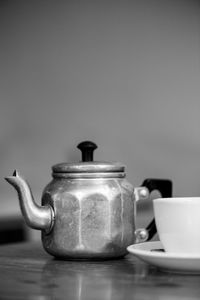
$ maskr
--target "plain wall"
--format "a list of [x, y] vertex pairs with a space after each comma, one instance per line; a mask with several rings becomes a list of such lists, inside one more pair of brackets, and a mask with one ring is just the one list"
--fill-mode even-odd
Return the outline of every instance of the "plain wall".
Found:
[[81, 157], [76, 145], [83, 140], [92, 140], [99, 146], [94, 155], [96, 160], [119, 161], [125, 164], [128, 179], [135, 186], [140, 185], [145, 177], [172, 179], [174, 184], [174, 195], [200, 196], [200, 15], [200, 5], [198, 1], [184, 0], [98, 1], [24, 0], [0, 1], [0, 187], [1, 205], [9, 209], [18, 209], [17, 196], [13, 189], [2, 178], [9, 175], [16, 167], [28, 180], [38, 201], [44, 187], [51, 179], [51, 165], [64, 161], [78, 161]]

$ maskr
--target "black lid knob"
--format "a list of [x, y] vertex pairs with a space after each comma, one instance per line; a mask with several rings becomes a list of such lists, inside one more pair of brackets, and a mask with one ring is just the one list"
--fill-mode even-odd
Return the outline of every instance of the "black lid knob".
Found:
[[82, 161], [85, 162], [93, 161], [93, 153], [96, 148], [97, 150], [97, 145], [94, 143], [90, 141], [84, 141], [79, 144], [78, 144], [77, 148], [81, 150], [82, 154]]

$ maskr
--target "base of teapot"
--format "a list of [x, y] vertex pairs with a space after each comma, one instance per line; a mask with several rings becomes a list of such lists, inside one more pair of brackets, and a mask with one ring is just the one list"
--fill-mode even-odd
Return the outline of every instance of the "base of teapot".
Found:
[[66, 256], [55, 256], [53, 257], [57, 260], [75, 261], [91, 261], [95, 262], [96, 260], [96, 262], [100, 261], [115, 260], [122, 259], [129, 253], [126, 253], [126, 254], [118, 256], [114, 256], [113, 258], [113, 256], [109, 257], [108, 256], [102, 257], [95, 257], [91, 256], [85, 257], [74, 257], [68, 256], [70, 257]]
[[99, 252], [73, 251], [68, 251], [64, 252], [62, 248], [62, 250], [58, 249], [51, 249], [47, 247], [44, 247], [45, 251], [49, 254], [55, 257], [56, 259], [61, 260], [81, 260], [79, 261], [88, 260], [95, 261], [106, 260], [110, 260], [121, 259], [125, 257], [128, 253], [128, 251], [124, 249], [118, 252]]

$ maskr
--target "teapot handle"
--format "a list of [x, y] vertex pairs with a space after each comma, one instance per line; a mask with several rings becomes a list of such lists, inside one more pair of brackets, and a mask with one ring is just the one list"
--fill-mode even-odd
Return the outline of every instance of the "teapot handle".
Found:
[[[172, 197], [172, 181], [167, 179], [146, 179], [141, 186], [141, 187], [145, 187], [148, 189], [149, 193], [149, 195], [152, 191], [156, 190], [160, 192], [162, 198], [168, 198]], [[155, 222], [155, 218], [154, 218], [145, 229], [137, 229], [136, 232], [136, 238], [137, 242], [142, 242], [150, 240], [156, 233], [157, 231]]]

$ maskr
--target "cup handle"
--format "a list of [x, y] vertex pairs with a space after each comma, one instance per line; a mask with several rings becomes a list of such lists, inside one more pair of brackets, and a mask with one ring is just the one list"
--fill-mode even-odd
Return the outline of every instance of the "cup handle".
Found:
[[[172, 197], [172, 181], [167, 179], [145, 179], [143, 183], [139, 189], [138, 197], [136, 197], [136, 201], [141, 199], [142, 197], [144, 200], [145, 190], [142, 193], [142, 187], [144, 187], [148, 190], [149, 194], [153, 191], [156, 190], [160, 192], [162, 198], [167, 198]], [[156, 234], [157, 230], [156, 228], [155, 219], [153, 219], [146, 228], [147, 229], [136, 229], [135, 233], [136, 237], [136, 243], [148, 241], [149, 240]]]

